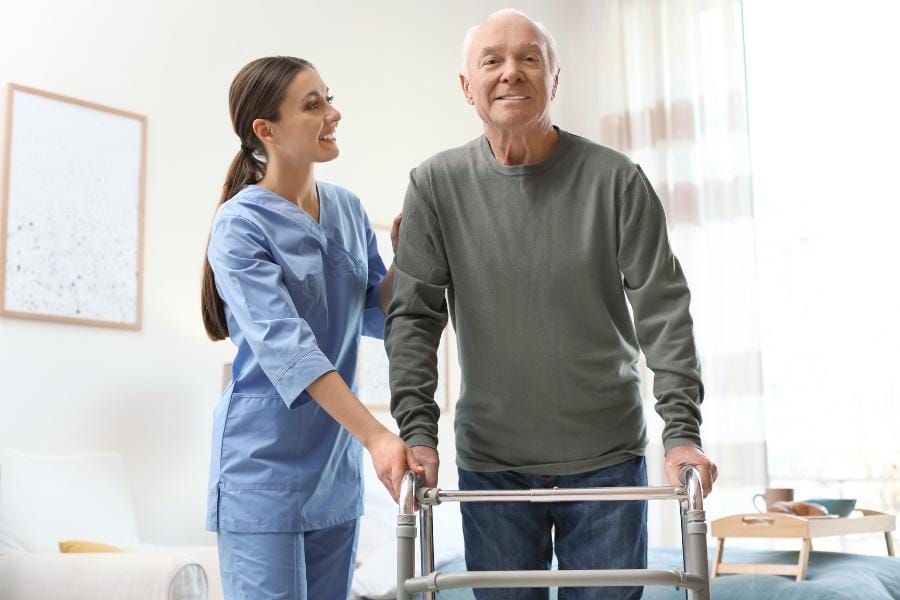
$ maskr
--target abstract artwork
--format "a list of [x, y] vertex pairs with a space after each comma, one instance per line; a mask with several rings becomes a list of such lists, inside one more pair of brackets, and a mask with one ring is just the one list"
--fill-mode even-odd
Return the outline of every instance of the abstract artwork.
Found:
[[142, 262], [146, 132], [146, 117], [17, 85], [8, 87], [5, 164], [0, 235], [0, 315], [137, 330], [142, 326]]

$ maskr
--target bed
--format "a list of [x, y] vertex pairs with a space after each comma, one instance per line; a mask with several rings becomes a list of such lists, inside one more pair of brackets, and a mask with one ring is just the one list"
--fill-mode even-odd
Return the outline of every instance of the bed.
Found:
[[[725, 575], [712, 579], [711, 594], [713, 600], [900, 600], [900, 558], [870, 556], [825, 552], [811, 552], [808, 579], [800, 582], [788, 577], [764, 575]], [[772, 552], [753, 550], [732, 549], [724, 552], [730, 560], [742, 562], [797, 562], [797, 552]], [[681, 569], [681, 549], [652, 548], [649, 553], [649, 568]], [[672, 588], [649, 587], [644, 590], [643, 600], [683, 600], [685, 594]], [[441, 591], [437, 596], [443, 600], [471, 600], [475, 597], [470, 589]], [[462, 560], [443, 566], [440, 571], [461, 571], [466, 568]]]

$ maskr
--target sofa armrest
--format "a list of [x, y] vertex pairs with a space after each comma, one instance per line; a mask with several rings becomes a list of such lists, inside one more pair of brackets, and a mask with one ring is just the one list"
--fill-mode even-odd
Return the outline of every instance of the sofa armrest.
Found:
[[136, 548], [136, 552], [155, 553], [174, 553], [188, 555], [202, 567], [206, 574], [208, 589], [208, 600], [224, 600], [219, 566], [218, 549], [216, 545], [180, 545], [176, 546], [147, 544], [141, 544]]
[[0, 556], [0, 586], [4, 600], [30, 600], [36, 598], [52, 598], [56, 600], [94, 600], [98, 599], [145, 600], [204, 600], [207, 596], [207, 585], [204, 571], [197, 561], [185, 554], [173, 554], [129, 552], [119, 553], [57, 554], [21, 553]]

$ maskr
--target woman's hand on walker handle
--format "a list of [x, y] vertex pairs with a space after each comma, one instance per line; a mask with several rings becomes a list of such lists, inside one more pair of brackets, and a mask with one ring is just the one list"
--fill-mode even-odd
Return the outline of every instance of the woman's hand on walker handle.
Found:
[[717, 466], [697, 447], [689, 445], [675, 446], [666, 453], [665, 462], [666, 473], [669, 484], [680, 487], [682, 483], [680, 479], [680, 471], [685, 466], [695, 466], [700, 474], [704, 498], [710, 493], [718, 474]]
[[326, 412], [360, 441], [370, 454], [378, 477], [397, 502], [404, 473], [408, 470], [418, 476], [424, 474], [424, 469], [411, 450], [398, 436], [392, 433], [372, 415], [353, 393], [337, 371], [329, 371], [314, 381], [307, 389], [310, 395]]
[[417, 476], [423, 475], [425, 471], [410, 448], [396, 435], [385, 429], [382, 433], [377, 434], [366, 444], [366, 448], [370, 454], [379, 480], [383, 483], [396, 503], [399, 497], [401, 484], [406, 471], [410, 471]]

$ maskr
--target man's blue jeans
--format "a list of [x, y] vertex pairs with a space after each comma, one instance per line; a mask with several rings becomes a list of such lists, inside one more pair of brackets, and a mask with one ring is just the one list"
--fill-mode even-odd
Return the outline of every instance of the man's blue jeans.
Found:
[[[647, 564], [647, 501], [596, 501], [591, 502], [538, 503], [522, 502], [467, 502], [461, 503], [467, 570], [536, 570], [549, 569], [555, 551], [560, 570], [581, 569], [645, 569]], [[637, 457], [617, 465], [581, 474], [557, 476], [531, 475], [507, 471], [490, 473], [459, 470], [459, 489], [464, 490], [492, 489], [496, 490], [641, 486], [647, 486], [645, 458]], [[642, 587], [570, 588], [559, 588], [558, 600], [614, 599], [619, 600], [639, 600], [642, 594]], [[495, 588], [474, 590], [477, 600], [543, 600], [549, 598], [547, 588]]]

